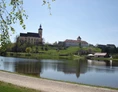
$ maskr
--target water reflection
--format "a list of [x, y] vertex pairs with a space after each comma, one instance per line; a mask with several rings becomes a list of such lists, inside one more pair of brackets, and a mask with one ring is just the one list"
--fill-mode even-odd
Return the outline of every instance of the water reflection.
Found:
[[40, 76], [41, 69], [41, 65], [40, 62], [31, 62], [25, 61], [27, 62], [19, 62], [21, 61], [15, 63], [15, 72], [26, 74], [34, 75], [39, 76]]
[[11, 72], [15, 72], [19, 73], [32, 75], [39, 76], [40, 76], [41, 70], [41, 63], [39, 61], [31, 59], [26, 59], [16, 58], [16, 59], [5, 57], [4, 59], [3, 56], [0, 62], [0, 70], [3, 70]]
[[20, 73], [34, 75], [40, 76], [41, 73], [45, 72], [45, 71], [50, 69], [56, 72], [63, 72], [65, 74], [75, 74], [77, 78], [79, 77], [82, 72], [82, 74], [86, 73], [87, 69], [87, 66], [88, 62], [86, 61], [78, 62], [80, 61], [69, 61], [65, 60], [67, 61], [53, 60], [36, 60], [16, 58], [5, 57], [4, 59], [2, 56], [2, 60], [0, 62], [0, 70], [4, 70], [7, 71]]
[[41, 62], [42, 64], [42, 69], [44, 72], [49, 69], [59, 72], [63, 72], [65, 74], [75, 74], [77, 78], [80, 76], [80, 73], [85, 73], [87, 70], [87, 61], [81, 61], [83, 62], [75, 61], [67, 61], [67, 60], [62, 62], [62, 61], [57, 60], [59, 61], [55, 62], [51, 61], [53, 60], [46, 60]]
[[95, 60], [79, 61], [68, 61], [62, 60], [64, 61], [60, 60], [37, 60], [29, 59], [13, 58], [9, 58], [7, 57], [3, 58], [3, 56], [0, 62], [0, 70], [4, 70], [7, 71], [20, 73], [34, 75], [40, 76], [41, 72], [42, 74], [48, 70], [53, 70], [53, 72], [63, 72], [65, 74], [72, 74], [76, 75], [77, 78], [81, 77], [80, 76], [80, 74], [84, 74], [89, 71], [90, 73], [90, 71], [103, 72], [109, 72], [114, 73], [112, 72], [118, 71], [116, 67], [118, 66], [118, 62], [113, 62], [112, 60], [108, 61], [99, 61]]
[[[114, 62], [111, 60], [102, 61], [94, 60], [88, 60], [88, 70], [90, 71], [95, 70], [97, 72], [104, 72], [115, 73], [113, 72], [118, 71], [118, 67], [117, 69], [118, 65], [118, 62]], [[116, 66], [116, 67], [115, 68], [115, 66]]]
[[96, 85], [101, 85], [105, 86], [114, 87], [118, 88], [118, 79], [117, 81], [118, 75], [118, 61], [115, 62], [111, 60], [109, 61], [104, 61], [90, 60], [80, 61], [62, 60], [40, 60], [28, 59], [18, 58], [4, 57], [0, 57], [0, 70], [11, 71], [9, 72], [14, 72], [31, 75], [38, 76], [45, 78], [49, 78], [52, 79], [68, 81], [73, 82], [89, 84]]

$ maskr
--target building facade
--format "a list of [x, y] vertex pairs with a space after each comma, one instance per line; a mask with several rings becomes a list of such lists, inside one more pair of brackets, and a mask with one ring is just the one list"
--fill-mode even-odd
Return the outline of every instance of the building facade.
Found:
[[43, 44], [42, 32], [43, 30], [41, 24], [38, 30], [38, 33], [26, 32], [28, 33], [20, 33], [20, 37], [19, 35], [18, 40], [20, 43], [26, 43], [36, 45]]
[[75, 46], [88, 47], [88, 43], [86, 41], [82, 41], [80, 35], [77, 39], [77, 40], [66, 39], [64, 42], [64, 45], [67, 47], [71, 46]]

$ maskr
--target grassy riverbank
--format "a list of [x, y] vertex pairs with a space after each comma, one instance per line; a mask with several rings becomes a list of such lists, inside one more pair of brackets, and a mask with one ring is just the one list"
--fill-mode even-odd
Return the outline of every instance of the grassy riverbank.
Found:
[[18, 57], [25, 58], [38, 59], [73, 59], [73, 55], [65, 55], [61, 56], [56, 53], [19, 53], [21, 52], [15, 53], [11, 52], [7, 52], [7, 55], [5, 56], [14, 57]]
[[93, 60], [107, 60], [110, 61], [108, 60], [118, 61], [118, 59], [116, 58], [90, 58]]
[[20, 86], [13, 85], [9, 83], [1, 82], [0, 80], [0, 92], [41, 92], [36, 90], [23, 87], [18, 87]]
[[[80, 55], [82, 56], [78, 55], [70, 54], [66, 52], [66, 54], [62, 53], [59, 53], [54, 50], [51, 50], [47, 52], [33, 53], [24, 53], [16, 52], [18, 53], [11, 52], [7, 52], [7, 55], [5, 56], [14, 57], [28, 58], [33, 59], [63, 59], [78, 60], [80, 59], [85, 60], [86, 59], [86, 55]], [[109, 60], [118, 61], [118, 58], [96, 58], [94, 57], [90, 59], [95, 60]]]
[[[83, 48], [81, 48], [77, 46], [78, 47], [70, 47], [63, 49], [59, 50], [52, 48], [51, 48], [47, 50], [41, 50], [41, 49], [35, 53], [33, 52], [32, 51], [28, 53], [24, 52], [8, 52], [4, 55], [11, 57], [18, 57], [25, 58], [40, 59], [68, 59], [75, 60], [82, 59], [86, 59], [86, 55], [89, 53], [94, 52], [100, 52], [100, 49], [96, 48], [87, 47]], [[101, 60], [118, 60], [118, 55], [116, 54], [111, 56], [113, 56], [113, 58], [92, 58], [90, 59]]]
[[69, 48], [61, 50], [55, 50], [51, 49], [47, 51], [39, 51], [38, 53], [34, 53], [30, 52], [31, 53], [21, 52], [7, 52], [6, 56], [17, 57], [27, 58], [42, 59], [75, 59], [73, 58], [79, 59], [79, 58], [83, 59], [84, 57], [83, 55], [82, 58], [79, 56], [78, 57], [73, 55], [78, 54], [78, 50], [81, 48], [77, 47], [69, 47]]

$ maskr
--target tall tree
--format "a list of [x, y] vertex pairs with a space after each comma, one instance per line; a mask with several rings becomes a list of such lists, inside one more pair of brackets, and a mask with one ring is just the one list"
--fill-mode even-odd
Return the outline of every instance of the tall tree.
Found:
[[[15, 31], [14, 27], [12, 26], [17, 22], [19, 22], [19, 26], [20, 24], [23, 29], [27, 28], [26, 27], [26, 25], [24, 23], [24, 18], [26, 18], [27, 20], [28, 16], [25, 12], [25, 9], [23, 7], [23, 1], [25, 0], [0, 0], [0, 45], [3, 46], [7, 43], [9, 42], [10, 34], [9, 34], [10, 32], [14, 33]], [[48, 5], [48, 8], [51, 9], [49, 0], [42, 0], [42, 4], [44, 5]], [[56, 0], [51, 0], [52, 2]]]

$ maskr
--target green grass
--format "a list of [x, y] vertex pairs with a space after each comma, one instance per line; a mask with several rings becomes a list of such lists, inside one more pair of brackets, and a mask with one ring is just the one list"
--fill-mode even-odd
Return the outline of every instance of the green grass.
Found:
[[95, 57], [91, 58], [91, 59], [96, 60], [109, 60], [118, 61], [118, 59], [112, 58], [93, 58]]
[[94, 50], [100, 50], [96, 48], [88, 48], [90, 47], [86, 48], [81, 48], [77, 46], [75, 47], [69, 47], [65, 49], [59, 50], [53, 49], [51, 48], [46, 51], [45, 50], [43, 51], [41, 50], [37, 52], [39, 53], [30, 53], [22, 52], [24, 53], [18, 52], [17, 53], [11, 52], [7, 52], [7, 56], [17, 57], [26, 58], [42, 59], [69, 59], [74, 60], [72, 59], [76, 60], [81, 59], [85, 59], [85, 56], [78, 56], [80, 55], [75, 56], [75, 54], [78, 54], [78, 51], [82, 49], [85, 50], [93, 49]]
[[16, 86], [9, 83], [1, 82], [0, 80], [0, 92], [41, 92], [37, 90], [36, 90], [23, 87]]
[[78, 51], [79, 47], [70, 47], [65, 50], [60, 50], [58, 51], [53, 49], [46, 51], [39, 51], [39, 53], [28, 53], [30, 54], [23, 52], [25, 53], [17, 52], [18, 53], [11, 52], [7, 52], [7, 56], [17, 57], [28, 58], [41, 59], [73, 59], [73, 55]]

